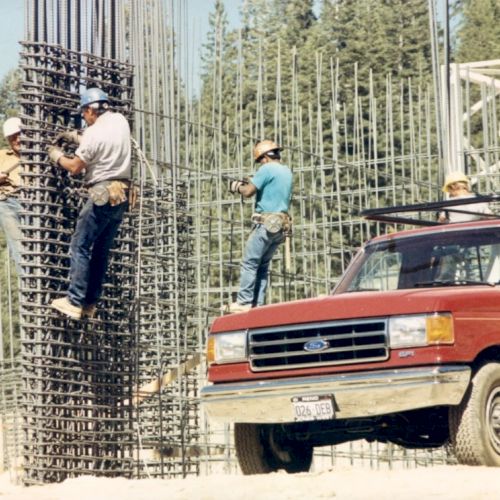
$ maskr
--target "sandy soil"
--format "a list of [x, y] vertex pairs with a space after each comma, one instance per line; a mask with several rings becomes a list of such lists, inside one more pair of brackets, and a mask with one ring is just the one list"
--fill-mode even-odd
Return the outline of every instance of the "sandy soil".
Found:
[[471, 500], [486, 499], [491, 500], [500, 499], [500, 468], [453, 466], [437, 466], [426, 468], [399, 470], [374, 470], [355, 468], [342, 468], [314, 473], [291, 475], [280, 473], [257, 476], [219, 475], [192, 477], [185, 479], [164, 479], [136, 480], [95, 478], [90, 476], [71, 479], [59, 484], [25, 488], [11, 484], [8, 474], [0, 475], [0, 500], [139, 500], [179, 499], [192, 500], [234, 500], [273, 500], [294, 499], [301, 500], [335, 498], [354, 500], [359, 499], [414, 499], [425, 500], [430, 499]]

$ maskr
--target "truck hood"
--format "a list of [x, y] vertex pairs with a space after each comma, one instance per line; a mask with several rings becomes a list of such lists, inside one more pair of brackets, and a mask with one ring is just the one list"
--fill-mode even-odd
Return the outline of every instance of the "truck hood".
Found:
[[498, 312], [498, 304], [500, 300], [500, 287], [482, 286], [458, 286], [442, 288], [401, 290], [386, 292], [362, 292], [346, 293], [288, 302], [255, 308], [245, 313], [233, 314], [217, 318], [212, 325], [211, 333], [273, 326], [370, 317], [439, 312], [459, 312], [462, 316], [472, 312]]

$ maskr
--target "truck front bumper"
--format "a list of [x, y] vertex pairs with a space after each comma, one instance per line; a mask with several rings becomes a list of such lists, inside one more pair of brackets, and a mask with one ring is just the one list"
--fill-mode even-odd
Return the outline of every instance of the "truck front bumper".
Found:
[[332, 395], [334, 402], [336, 419], [340, 419], [375, 416], [428, 407], [444, 405], [458, 405], [462, 399], [470, 381], [471, 372], [469, 367], [458, 365], [448, 365], [329, 375], [323, 376], [264, 380], [247, 382], [208, 385], [201, 390], [201, 401], [209, 417], [215, 421], [257, 423], [277, 423], [294, 422], [291, 398], [301, 396], [315, 396]]

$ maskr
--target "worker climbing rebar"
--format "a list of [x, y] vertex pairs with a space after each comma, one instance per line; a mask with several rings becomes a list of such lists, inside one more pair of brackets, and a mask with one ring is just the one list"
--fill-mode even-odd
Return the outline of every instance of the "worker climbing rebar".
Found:
[[232, 180], [229, 187], [230, 193], [237, 193], [248, 199], [256, 194], [255, 212], [252, 216], [253, 229], [247, 242], [243, 259], [240, 269], [240, 286], [236, 301], [227, 306], [222, 307], [224, 312], [234, 313], [247, 311], [254, 307], [264, 305], [270, 262], [279, 245], [285, 241], [285, 237], [291, 230], [291, 220], [288, 214], [292, 190], [292, 173], [289, 167], [281, 162], [281, 147], [271, 140], [264, 140], [254, 145], [254, 160], [261, 166], [253, 177], [243, 180]]
[[70, 245], [70, 284], [66, 296], [52, 301], [51, 306], [72, 319], [79, 319], [83, 316], [92, 317], [96, 309], [96, 304], [102, 293], [102, 287], [107, 267], [109, 253], [129, 204], [128, 199], [131, 183], [131, 148], [130, 127], [125, 117], [120, 113], [111, 111], [108, 97], [100, 88], [89, 88], [81, 96], [80, 111], [88, 126], [81, 136], [76, 130], [66, 131], [56, 137], [56, 143], [64, 140], [78, 144], [74, 158], [67, 157], [59, 146], [53, 145], [48, 148], [48, 155], [53, 164], [68, 171], [72, 175], [77, 175], [85, 169], [85, 184], [89, 193], [89, 198], [80, 213]]

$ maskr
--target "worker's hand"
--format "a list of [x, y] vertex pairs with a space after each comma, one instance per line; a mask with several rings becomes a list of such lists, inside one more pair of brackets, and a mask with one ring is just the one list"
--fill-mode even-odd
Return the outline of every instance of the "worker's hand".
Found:
[[440, 223], [448, 223], [449, 221], [448, 215], [446, 211], [442, 211], [437, 213], [437, 221]]
[[53, 164], [57, 166], [59, 161], [62, 156], [64, 156], [64, 153], [61, 148], [52, 145], [47, 148], [47, 152], [49, 159]]
[[234, 194], [236, 193], [240, 194], [239, 189], [242, 185], [244, 185], [248, 183], [242, 180], [231, 180], [229, 184], [229, 191]]
[[54, 140], [54, 144], [60, 144], [61, 141], [65, 141], [69, 143], [78, 144], [76, 145], [80, 144], [81, 136], [78, 132], [77, 130], [68, 130], [57, 134], [57, 135]]
[[127, 195], [126, 197], [125, 190], [126, 184], [120, 181], [112, 181], [107, 187], [109, 194], [109, 202], [111, 206], [119, 205], [127, 200]]
[[4, 184], [8, 180], [9, 176], [7, 173], [2, 173], [4, 172], [0, 173], [0, 184]]
[[132, 210], [134, 209], [137, 203], [138, 198], [138, 194], [139, 192], [137, 187], [133, 185], [131, 185], [129, 189], [128, 202], [129, 200], [129, 209]]

